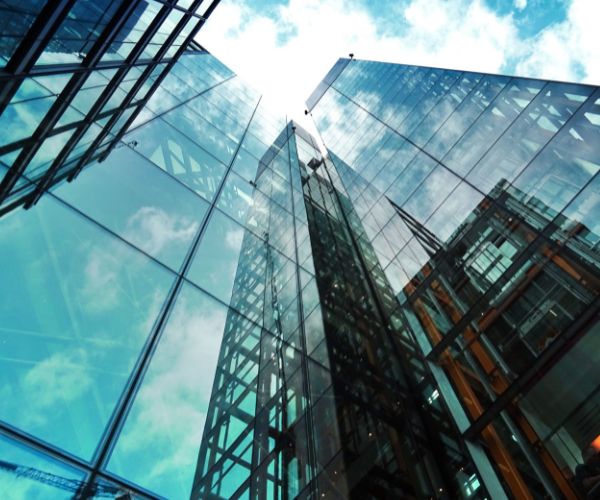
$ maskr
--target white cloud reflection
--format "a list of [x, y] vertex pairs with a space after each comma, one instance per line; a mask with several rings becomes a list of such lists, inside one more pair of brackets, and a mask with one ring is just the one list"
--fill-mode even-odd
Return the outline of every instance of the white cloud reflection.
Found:
[[189, 243], [196, 232], [198, 223], [185, 216], [173, 214], [169, 214], [161, 208], [150, 206], [142, 206], [127, 220], [124, 237], [133, 244], [153, 255], [158, 255], [167, 250], [171, 247]]
[[138, 483], [170, 498], [182, 498], [189, 495], [194, 474], [226, 318], [227, 309], [189, 286], [182, 291], [163, 334], [118, 442], [109, 466], [111, 470], [131, 478]]

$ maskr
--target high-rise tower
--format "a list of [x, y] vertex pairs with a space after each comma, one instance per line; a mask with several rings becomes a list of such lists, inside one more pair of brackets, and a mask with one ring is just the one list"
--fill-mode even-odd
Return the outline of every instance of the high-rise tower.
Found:
[[545, 496], [574, 498], [581, 493], [581, 479], [575, 473], [589, 445], [597, 446], [600, 427], [594, 415], [600, 386], [598, 349], [600, 194], [600, 89], [591, 86], [419, 67], [340, 59], [308, 101], [312, 112], [343, 186], [398, 300], [397, 314], [425, 360], [437, 384], [427, 401], [439, 398], [470, 451], [481, 481], [492, 497], [539, 498]]

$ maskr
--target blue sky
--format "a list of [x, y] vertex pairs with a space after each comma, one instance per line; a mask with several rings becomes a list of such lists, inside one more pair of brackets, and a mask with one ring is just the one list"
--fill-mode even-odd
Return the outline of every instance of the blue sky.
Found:
[[263, 94], [272, 106], [298, 119], [303, 115], [304, 101], [335, 61], [351, 52], [358, 58], [444, 67], [600, 84], [600, 0], [278, 0], [222, 0], [198, 36], [198, 41]]

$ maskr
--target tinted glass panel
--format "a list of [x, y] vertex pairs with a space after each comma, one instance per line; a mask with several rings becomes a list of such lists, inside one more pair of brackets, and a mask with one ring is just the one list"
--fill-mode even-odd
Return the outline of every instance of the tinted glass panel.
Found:
[[172, 275], [142, 255], [109, 235], [47, 195], [31, 210], [14, 210], [0, 219], [0, 261], [11, 266], [3, 266], [0, 284], [0, 333], [3, 347], [0, 362], [0, 376], [4, 402], [0, 408], [0, 416], [3, 420], [86, 459], [91, 457], [155, 319], [173, 279]]

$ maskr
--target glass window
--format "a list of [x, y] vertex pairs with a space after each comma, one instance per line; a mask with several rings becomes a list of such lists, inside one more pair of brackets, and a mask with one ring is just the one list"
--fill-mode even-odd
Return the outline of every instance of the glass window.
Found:
[[204, 0], [199, 6], [196, 11], [196, 14], [200, 16], [204, 16], [210, 7], [214, 2], [214, 0]]
[[92, 141], [102, 132], [103, 128], [108, 120], [108, 117], [91, 124], [87, 130], [76, 144], [60, 167], [55, 175], [55, 177], [74, 167], [78, 159], [82, 157], [86, 152], [87, 148], [91, 145]]
[[442, 74], [436, 79], [435, 83], [419, 101], [417, 105], [402, 123], [398, 131], [410, 136], [412, 132], [419, 129], [423, 125], [423, 121], [432, 109], [447, 93], [452, 85], [462, 76], [460, 72], [452, 70], [444, 70]]
[[520, 408], [562, 470], [570, 470], [574, 475], [576, 466], [583, 463], [582, 452], [600, 436], [600, 426], [597, 418], [593, 417], [600, 402], [600, 330], [597, 324], [551, 368], [519, 402]]
[[423, 146], [436, 132], [441, 127], [457, 108], [467, 97], [482, 78], [481, 74], [465, 72], [460, 76], [452, 87], [448, 92], [433, 108], [420, 124], [411, 131], [410, 137], [416, 144]]
[[401, 268], [411, 280], [417, 278], [421, 270], [430, 260], [429, 256], [423, 248], [416, 238], [412, 238], [404, 248], [397, 255], [392, 262], [393, 262], [400, 266]]
[[259, 160], [254, 157], [253, 155], [242, 149], [240, 149], [237, 154], [232, 168], [237, 173], [242, 177], [248, 181], [255, 181], [257, 172], [259, 167]]
[[184, 284], [168, 320], [108, 464], [108, 469], [168, 498], [185, 498], [189, 496], [197, 464], [199, 450], [216, 372], [221, 342], [226, 325], [232, 314], [227, 308], [189, 284]]
[[198, 91], [193, 86], [193, 82], [191, 85], [181, 79], [170, 70], [166, 76], [159, 85], [175, 97], [180, 103], [198, 95]]
[[423, 153], [419, 153], [409, 165], [404, 169], [400, 173], [393, 184], [389, 188], [385, 194], [390, 199], [398, 206], [402, 206], [404, 203], [423, 181], [432, 170], [439, 164], [434, 160]]
[[244, 241], [246, 250], [260, 243], [254, 236], [217, 209], [212, 215], [190, 267], [188, 274], [188, 278], [196, 283], [225, 302], [229, 304], [236, 274], [244, 270], [237, 270]]
[[19, 149], [14, 150], [9, 153], [4, 154], [0, 156], [0, 166], [2, 166], [6, 168], [6, 169], [10, 168], [21, 152], [23, 148], [19, 148]]
[[91, 458], [174, 279], [172, 274], [49, 196], [45, 196], [30, 210], [14, 210], [0, 218], [0, 262], [11, 264], [3, 266], [0, 284], [0, 331], [2, 350], [0, 358], [0, 384], [3, 402], [0, 408], [0, 419], [87, 460]]
[[247, 180], [246, 181], [233, 172], [230, 172], [225, 182], [225, 184], [217, 202], [218, 207], [242, 224], [246, 224], [247, 217], [254, 204], [254, 199], [257, 193]]
[[30, 180], [34, 180], [42, 176], [54, 160], [59, 154], [68, 141], [74, 133], [76, 129], [72, 129], [52, 136], [48, 138], [43, 142], [38, 150], [27, 165], [24, 175]]
[[3, 130], [1, 144], [5, 145], [31, 136], [40, 124], [42, 120], [54, 102], [56, 98], [55, 96], [48, 96], [48, 97], [33, 99], [21, 102], [11, 103], [7, 106], [0, 116], [0, 130]]
[[489, 193], [502, 179], [512, 181], [552, 138], [556, 133], [574, 113], [591, 93], [592, 88], [583, 86], [562, 84], [550, 82], [510, 126], [491, 149], [475, 166], [467, 178], [485, 193]]
[[528, 106], [544, 86], [544, 82], [532, 80], [512, 79], [502, 91], [477, 119], [473, 122], [473, 126], [469, 128], [452, 149], [444, 158], [444, 164], [459, 175], [466, 175], [485, 153], [513, 122], [518, 115]]
[[44, 6], [44, 3], [36, 0], [4, 0], [0, 5], [0, 17], [2, 20], [0, 27], [0, 67], [4, 67], [14, 53], [38, 15]]
[[207, 203], [133, 151], [128, 148], [120, 148], [113, 151], [105, 161], [83, 171], [76, 183], [60, 185], [54, 192], [58, 196], [117, 233], [126, 240], [167, 264], [173, 269], [178, 269], [199, 229], [201, 222], [208, 207]]
[[[144, 109], [148, 109], [158, 115], [168, 110], [171, 110], [181, 104], [181, 100], [174, 96], [162, 83], [152, 94], [147, 103]], [[168, 76], [165, 80], [168, 80]]]
[[[419, 221], [423, 224], [435, 210], [446, 198], [451, 191], [456, 187], [460, 180], [447, 169], [439, 164], [424, 180], [402, 207]], [[399, 182], [404, 182], [401, 178]]]
[[195, 100], [191, 100], [190, 102], [171, 110], [163, 115], [162, 118], [191, 139], [226, 165], [229, 165], [237, 148], [237, 144], [193, 111]]
[[419, 151], [416, 147], [406, 141], [402, 141], [400, 145], [396, 147], [393, 156], [372, 181], [372, 185], [381, 191], [382, 193], [386, 191], [396, 178], [401, 171], [410, 163]]
[[71, 9], [68, 15], [50, 41], [38, 60], [38, 64], [75, 63], [81, 62], [95, 43], [105, 27], [120, 6], [123, 0], [78, 0]]
[[161, 5], [153, 0], [138, 3], [134, 11], [129, 17], [123, 27], [117, 35], [114, 41], [102, 57], [101, 61], [114, 60], [125, 60], [141, 37], [161, 9]]
[[600, 169], [600, 116], [597, 103], [600, 103], [600, 91], [596, 91], [595, 98], [589, 99], [566, 126], [557, 133], [537, 157], [528, 165], [514, 182], [510, 191], [518, 198], [526, 202], [528, 206], [544, 216], [545, 222], [540, 222], [544, 225], [566, 206], [569, 202]]
[[[125, 133], [129, 129], [129, 125], [125, 128], [125, 124], [131, 117], [133, 113], [137, 110], [137, 106], [133, 105], [135, 106], [130, 106], [121, 112], [120, 110], [116, 110], [115, 114], [121, 113], [119, 117], [110, 130], [109, 136], [113, 138], [121, 133]], [[108, 116], [112, 119], [112, 114]], [[106, 137], [103, 141], [107, 141]]]
[[194, 111], [200, 115], [232, 140], [239, 142], [247, 126], [250, 117], [245, 113], [233, 102], [219, 102], [220, 95], [210, 92], [200, 95], [194, 101]]
[[76, 122], [79, 122], [84, 120], [85, 117], [86, 116], [72, 106], [70, 104], [63, 112], [61, 116], [54, 127], [57, 128]]
[[178, 23], [185, 13], [176, 9], [172, 9], [150, 41], [140, 56], [140, 59], [153, 58], [171, 34], [175, 29]]
[[442, 158], [454, 145], [469, 128], [479, 117], [481, 114], [504, 88], [510, 79], [502, 76], [486, 75], [479, 83], [475, 89], [457, 108], [448, 119], [425, 145], [425, 149], [438, 159]]
[[136, 142], [136, 150], [152, 161], [175, 178], [188, 186], [209, 201], [213, 199], [217, 189], [221, 182], [226, 170], [224, 165], [194, 142], [162, 120], [156, 119], [128, 134], [123, 140], [127, 143]]
[[[6, 205], [12, 202], [17, 198], [32, 192], [35, 186], [31, 183], [23, 176], [19, 176], [16, 181], [8, 197], [3, 201]], [[0, 180], [2, 180], [8, 171], [7, 165], [10, 165], [16, 158], [21, 151], [21, 149], [8, 153], [0, 157]]]
[[426, 223], [426, 227], [442, 242], [446, 242], [461, 226], [466, 220], [474, 216], [473, 212], [484, 197], [481, 193], [463, 182], [447, 197]]
[[177, 5], [183, 8], [187, 8], [186, 9], [193, 3], [193, 0], [178, 0]]
[[[586, 258], [591, 260], [596, 266], [600, 267], [600, 247], [598, 243], [600, 242], [600, 176], [597, 175], [576, 198], [563, 210], [562, 215], [558, 220], [561, 226], [562, 231], [589, 249], [594, 251], [596, 254], [595, 258], [590, 256]], [[580, 249], [578, 253], [582, 253]]]
[[60, 500], [73, 499], [73, 492], [61, 488], [57, 485], [40, 481], [38, 477], [32, 477], [24, 473], [24, 469], [9, 469], [13, 467], [29, 468], [32, 473], [49, 474], [61, 480], [72, 481], [74, 485], [84, 480], [84, 473], [60, 462], [39, 454], [32, 450], [7, 437], [0, 435], [0, 460], [4, 463], [0, 470], [0, 490], [8, 497], [17, 499], [40, 500], [50, 498]]
[[124, 107], [124, 101], [126, 100], [127, 94], [122, 88], [130, 85], [127, 81], [124, 85], [123, 82], [119, 87], [114, 89], [110, 97], [99, 113], [105, 113], [118, 107]]

